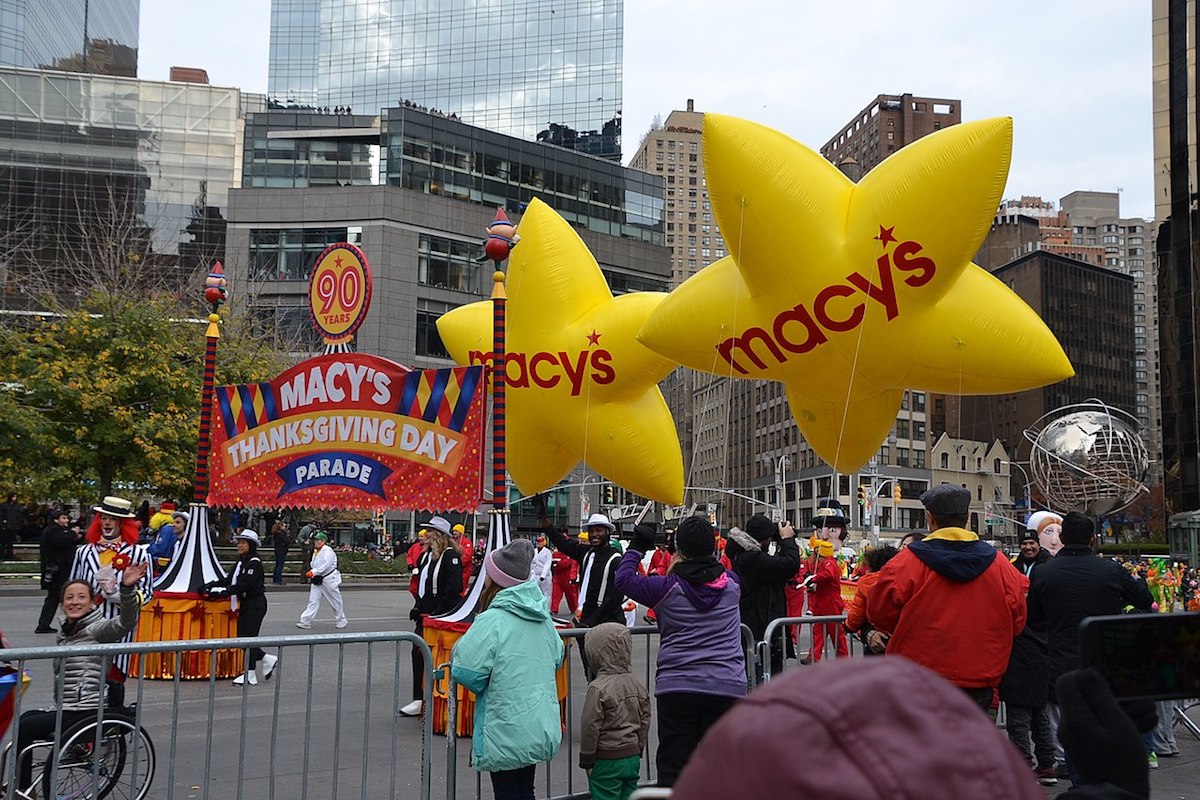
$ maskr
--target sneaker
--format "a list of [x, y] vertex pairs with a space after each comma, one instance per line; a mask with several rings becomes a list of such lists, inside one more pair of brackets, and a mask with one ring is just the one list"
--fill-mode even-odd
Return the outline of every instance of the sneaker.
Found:
[[297, 622], [295, 627], [302, 629], [311, 629], [311, 624], [307, 624], [302, 622]]
[[278, 660], [277, 656], [269, 654], [265, 654], [261, 660], [263, 675], [263, 680], [270, 680]]
[[343, 619], [336, 622], [335, 627], [339, 629], [342, 629], [348, 626], [348, 619]]
[[1048, 786], [1052, 786], [1057, 785], [1058, 780], [1054, 766], [1048, 766], [1039, 768], [1035, 770], [1035, 776], [1041, 785]]
[[1148, 755], [1148, 764], [1150, 769], [1159, 769], [1159, 762], [1157, 754], [1154, 752], [1150, 752]]
[[250, 670], [232, 680], [232, 684], [239, 686], [248, 683], [251, 685], [257, 685], [258, 681], [254, 671]]
[[413, 717], [418, 716], [422, 713], [423, 704], [423, 700], [414, 700], [399, 709], [399, 715]]

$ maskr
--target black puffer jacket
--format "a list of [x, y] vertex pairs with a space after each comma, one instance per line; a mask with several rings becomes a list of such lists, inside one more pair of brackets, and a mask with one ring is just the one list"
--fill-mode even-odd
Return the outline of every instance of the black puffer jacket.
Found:
[[1051, 688], [1061, 674], [1081, 667], [1079, 626], [1085, 617], [1120, 614], [1128, 604], [1142, 611], [1150, 611], [1153, 599], [1145, 582], [1128, 573], [1114, 561], [1096, 556], [1086, 545], [1066, 545], [1048, 562], [1034, 569], [1028, 597], [1028, 626], [1046, 632], [1049, 655], [1049, 679]]
[[767, 552], [765, 543], [760, 543], [740, 529], [732, 528], [729, 535], [725, 554], [730, 558], [741, 587], [740, 609], [742, 622], [750, 628], [758, 642], [763, 640], [767, 626], [772, 620], [786, 616], [785, 583], [794, 576], [800, 565], [800, 550], [794, 538], [781, 539], [774, 555]]

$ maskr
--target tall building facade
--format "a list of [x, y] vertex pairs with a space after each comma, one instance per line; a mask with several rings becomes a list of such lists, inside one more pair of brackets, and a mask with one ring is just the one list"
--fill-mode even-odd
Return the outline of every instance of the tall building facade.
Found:
[[662, 243], [662, 179], [611, 161], [474, 127], [427, 111], [401, 106], [374, 116], [275, 110], [247, 115], [241, 189], [232, 193], [232, 215], [226, 268], [231, 280], [244, 281], [263, 334], [300, 353], [319, 349], [308, 332], [307, 277], [323, 247], [342, 240], [361, 245], [371, 261], [375, 276], [374, 311], [357, 336], [362, 348], [407, 364], [446, 366], [450, 358], [436, 330], [436, 318], [458, 306], [478, 300], [490, 291], [491, 268], [478, 260], [484, 231], [497, 206], [507, 209], [516, 224], [532, 197], [539, 197], [572, 224], [592, 249], [613, 293], [667, 289], [669, 264]]
[[1154, 224], [1142, 218], [1125, 218], [1120, 215], [1119, 192], [1075, 191], [1061, 198], [1057, 208], [1054, 202], [1033, 196], [1004, 201], [975, 262], [992, 271], [1033, 251], [1045, 251], [1130, 276], [1134, 283], [1132, 300], [1135, 392], [1132, 405], [1121, 408], [1138, 420], [1152, 466], [1150, 481], [1157, 482], [1161, 477], [1161, 424], [1159, 403], [1157, 284], [1154, 275]]
[[834, 164], [851, 163], [864, 174], [905, 145], [943, 128], [961, 122], [961, 101], [954, 99], [916, 97], [907, 93], [900, 95], [880, 95], [853, 118], [833, 137], [820, 148], [820, 153]]
[[247, 109], [265, 109], [265, 97], [241, 94], [237, 89], [190, 83], [153, 82], [117, 77], [0, 67], [0, 277], [5, 305], [20, 306], [48, 290], [60, 295], [85, 289], [90, 273], [100, 274], [118, 260], [135, 258], [147, 288], [161, 280], [173, 286], [224, 256], [225, 228], [229, 189], [238, 182], [242, 123]]
[[139, 28], [140, 0], [0, 0], [0, 66], [7, 66], [136, 77]]
[[469, 0], [428, 0], [419, 4], [402, 0], [272, 0], [268, 88], [271, 101], [281, 107], [344, 108], [367, 114], [406, 104], [519, 138], [543, 141], [619, 161], [622, 99], [623, 0], [513, 0], [498, 7]]
[[1199, 185], [1200, 142], [1197, 138], [1197, 82], [1200, 78], [1200, 64], [1195, 47], [1199, 26], [1196, 0], [1154, 0], [1152, 7], [1154, 144], [1156, 216], [1159, 223], [1156, 245], [1162, 428], [1162, 460], [1165, 499], [1170, 513], [1200, 509], [1200, 411], [1197, 385], [1200, 380], [1200, 357], [1196, 347], [1200, 334], [1195, 298], [1200, 282], [1198, 251], [1200, 223], [1195, 192]]
[[[993, 270], [993, 274], [1026, 302], [1041, 317], [1062, 346], [1075, 369], [1076, 376], [1047, 386], [1018, 393], [989, 396], [946, 398], [946, 427], [951, 436], [981, 441], [998, 440], [1014, 460], [1027, 461], [1030, 447], [1023, 434], [1042, 416], [1058, 408], [1096, 398], [1124, 410], [1135, 406], [1133, 315], [1134, 280], [1131, 276], [1045, 251], [1037, 251]], [[1024, 493], [1016, 484], [1013, 494]]]

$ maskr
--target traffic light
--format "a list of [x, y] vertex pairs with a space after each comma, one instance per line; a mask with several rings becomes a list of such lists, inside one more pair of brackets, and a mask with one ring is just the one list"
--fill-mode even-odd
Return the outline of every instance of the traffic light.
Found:
[[902, 499], [902, 487], [897, 483], [893, 483], [893, 500], [895, 504], [899, 504]]
[[865, 484], [861, 484], [858, 488], [858, 504], [861, 506], [865, 506], [867, 502], [868, 489]]
[[605, 505], [611, 506], [615, 504], [615, 486], [611, 484], [605, 484], [603, 492], [603, 501]]

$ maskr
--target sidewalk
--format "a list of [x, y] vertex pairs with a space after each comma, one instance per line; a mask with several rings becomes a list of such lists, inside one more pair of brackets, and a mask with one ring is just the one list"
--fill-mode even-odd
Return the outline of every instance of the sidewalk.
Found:
[[[1176, 740], [1180, 750], [1180, 755], [1175, 757], [1159, 757], [1159, 769], [1150, 771], [1151, 797], [1174, 800], [1200, 800], [1200, 741], [1181, 725], [1177, 723], [1174, 730]], [[1069, 782], [1063, 778], [1056, 787], [1047, 787], [1047, 796], [1054, 797], [1063, 793], [1069, 788]], [[1189, 715], [1191, 719], [1200, 722], [1200, 706], [1192, 706]]]

